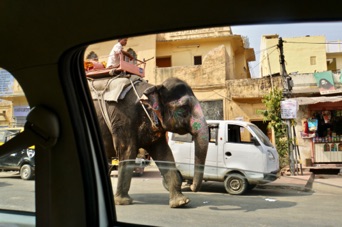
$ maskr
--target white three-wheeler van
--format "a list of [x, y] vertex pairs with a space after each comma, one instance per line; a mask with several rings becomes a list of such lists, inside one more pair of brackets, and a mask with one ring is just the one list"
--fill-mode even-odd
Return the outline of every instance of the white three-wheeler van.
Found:
[[[219, 181], [224, 182], [225, 189], [228, 193], [236, 195], [242, 194], [260, 184], [264, 184], [276, 180], [278, 176], [279, 164], [279, 157], [277, 151], [266, 135], [255, 125], [249, 122], [228, 120], [208, 120], [209, 132], [209, 142], [208, 151], [205, 164], [203, 181]], [[169, 133], [169, 144], [172, 150], [179, 173], [183, 181], [191, 182], [194, 172], [194, 143], [190, 134], [181, 135], [174, 133]], [[163, 185], [167, 188], [164, 181]]]

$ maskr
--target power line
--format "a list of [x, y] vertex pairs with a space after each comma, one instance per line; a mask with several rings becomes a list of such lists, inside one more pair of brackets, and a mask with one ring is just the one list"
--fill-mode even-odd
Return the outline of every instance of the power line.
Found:
[[274, 47], [277, 47], [277, 45], [272, 45], [274, 46], [271, 46], [267, 48], [260, 50], [256, 52], [255, 53], [255, 54], [259, 54], [261, 52], [266, 51]]
[[[250, 69], [255, 69], [256, 67], [260, 65], [260, 63], [266, 59], [267, 57], [268, 56], [264, 56], [260, 61], [259, 59], [259, 63], [256, 63], [253, 68]], [[277, 45], [275, 45], [271, 47], [274, 48], [269, 54], [269, 55], [272, 54], [276, 49], [277, 51]], [[266, 48], [268, 49], [262, 50], [265, 51], [269, 49], [271, 48]]]
[[329, 44], [334, 44], [341, 45], [342, 43], [342, 42], [303, 42], [289, 41], [284, 41], [284, 43], [292, 43], [307, 44], [327, 44], [331, 45]]

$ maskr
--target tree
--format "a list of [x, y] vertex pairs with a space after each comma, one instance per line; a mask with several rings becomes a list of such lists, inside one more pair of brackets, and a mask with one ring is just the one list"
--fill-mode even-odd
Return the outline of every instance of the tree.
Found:
[[269, 121], [269, 127], [273, 128], [275, 135], [275, 141], [277, 150], [280, 158], [279, 163], [281, 169], [289, 164], [288, 151], [287, 126], [281, 118], [281, 107], [280, 103], [283, 98], [283, 94], [281, 89], [275, 88], [274, 90], [264, 96], [262, 100], [266, 107], [266, 109], [263, 113], [264, 117], [264, 121]]

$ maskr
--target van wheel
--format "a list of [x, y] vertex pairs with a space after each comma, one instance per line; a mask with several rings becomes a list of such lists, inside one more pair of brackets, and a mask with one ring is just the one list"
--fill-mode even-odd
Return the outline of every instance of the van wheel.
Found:
[[228, 193], [234, 195], [241, 195], [241, 194], [245, 193], [248, 188], [248, 184], [249, 185], [246, 179], [243, 175], [234, 173], [233, 174], [229, 174], [225, 180], [224, 183], [225, 188]]
[[24, 164], [20, 169], [20, 175], [23, 180], [29, 180], [33, 179], [34, 175], [34, 172], [32, 168], [29, 164]]
[[[163, 176], [162, 183], [164, 188], [168, 191], [169, 191], [169, 188], [166, 182], [164, 177]], [[181, 174], [178, 172], [177, 173], [177, 177], [179, 178], [180, 182], [184, 182], [183, 181]]]

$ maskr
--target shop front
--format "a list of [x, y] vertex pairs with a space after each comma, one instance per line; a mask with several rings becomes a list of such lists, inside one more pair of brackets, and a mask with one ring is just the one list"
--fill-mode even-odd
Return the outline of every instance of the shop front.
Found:
[[296, 98], [300, 105], [307, 105], [306, 112], [307, 110], [306, 117], [299, 119], [302, 125], [302, 130], [300, 134], [302, 139], [306, 141], [306, 144], [310, 144], [311, 148], [311, 160], [312, 164], [320, 165], [321, 164], [333, 164], [342, 165], [342, 96], [326, 97], [320, 96], [322, 97], [306, 98]]

